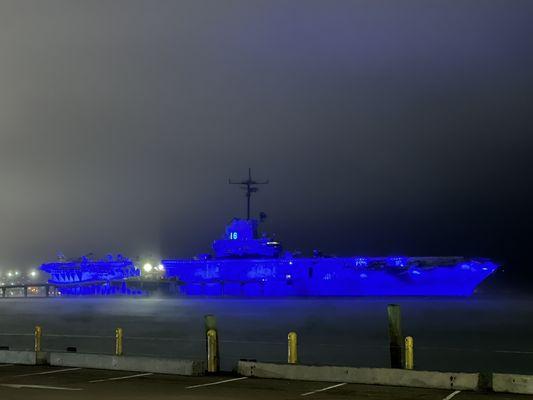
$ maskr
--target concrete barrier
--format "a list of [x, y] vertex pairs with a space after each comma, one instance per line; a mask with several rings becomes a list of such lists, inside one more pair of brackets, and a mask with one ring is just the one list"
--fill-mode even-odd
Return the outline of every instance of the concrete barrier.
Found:
[[55, 366], [75, 367], [101, 369], [146, 372], [194, 376], [204, 375], [206, 368], [205, 361], [195, 360], [182, 360], [176, 359], [147, 357], [103, 355], [99, 354], [67, 353], [50, 353], [49, 359], [50, 365]]
[[379, 368], [363, 368], [328, 366], [315, 366], [280, 364], [245, 361], [239, 361], [237, 370], [240, 375], [254, 377], [314, 381], [341, 382], [380, 385], [415, 387], [461, 390], [477, 390], [479, 386], [479, 373], [463, 373], [423, 371]]
[[507, 374], [494, 373], [492, 376], [492, 385], [493, 391], [498, 392], [505, 392], [521, 394], [533, 394], [533, 376], [529, 375]]
[[22, 351], [0, 350], [0, 363], [15, 364], [36, 365], [40, 365], [48, 363], [48, 352]]

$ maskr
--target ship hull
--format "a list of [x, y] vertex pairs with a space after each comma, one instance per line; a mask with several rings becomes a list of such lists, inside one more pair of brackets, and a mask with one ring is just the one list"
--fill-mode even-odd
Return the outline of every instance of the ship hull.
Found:
[[377, 258], [332, 258], [317, 257], [313, 258], [281, 259], [227, 259], [201, 260], [163, 260], [167, 277], [177, 278], [182, 282], [181, 293], [188, 295], [233, 296], [262, 296], [273, 297], [296, 296], [470, 296], [478, 285], [497, 269], [497, 265], [487, 260], [476, 260], [459, 257]]

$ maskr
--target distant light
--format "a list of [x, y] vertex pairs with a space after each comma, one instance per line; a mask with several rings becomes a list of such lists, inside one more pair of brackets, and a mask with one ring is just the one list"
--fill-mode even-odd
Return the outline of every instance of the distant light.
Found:
[[389, 265], [399, 267], [403, 267], [406, 265], [406, 261], [408, 261], [403, 257], [389, 257], [388, 260]]
[[293, 277], [289, 274], [286, 274], [285, 278], [287, 279], [291, 279]]
[[30, 276], [32, 277], [36, 277], [37, 276], [37, 272], [33, 270], [30, 272]]
[[13, 275], [13, 273], [12, 272], [8, 272], [7, 276], [10, 277], [14, 276]]
[[146, 263], [145, 265], [144, 263], [143, 269], [144, 271], [149, 273], [150, 272], [154, 269], [153, 268], [152, 264], [148, 263]]
[[362, 258], [360, 257], [355, 259], [355, 266], [358, 267], [366, 267], [368, 264], [368, 262], [366, 258]]
[[360, 278], [365, 279], [369, 276], [368, 275], [364, 273], [362, 273], [358, 276], [360, 276]]
[[19, 271], [16, 271], [15, 274], [17, 276], [20, 274]]
[[165, 268], [163, 264], [159, 264], [156, 268], [158, 271], [162, 271], [161, 272], [165, 270]]

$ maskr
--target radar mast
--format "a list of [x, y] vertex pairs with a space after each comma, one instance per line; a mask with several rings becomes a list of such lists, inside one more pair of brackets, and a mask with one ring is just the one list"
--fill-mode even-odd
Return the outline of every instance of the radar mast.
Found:
[[254, 186], [257, 185], [268, 184], [269, 182], [268, 180], [262, 181], [253, 181], [251, 174], [251, 168], [249, 168], [249, 172], [248, 179], [239, 182], [229, 179], [229, 184], [241, 185], [241, 188], [246, 191], [245, 195], [247, 199], [247, 220], [250, 220], [250, 204], [251, 194], [256, 192], [260, 189]]

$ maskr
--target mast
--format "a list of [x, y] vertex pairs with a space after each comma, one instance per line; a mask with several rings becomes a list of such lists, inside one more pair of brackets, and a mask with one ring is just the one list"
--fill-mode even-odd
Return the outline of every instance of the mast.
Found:
[[241, 188], [247, 191], [245, 195], [247, 199], [247, 220], [251, 219], [250, 218], [250, 204], [251, 194], [257, 192], [259, 189], [255, 185], [269, 184], [269, 180], [261, 181], [253, 181], [251, 174], [251, 168], [249, 168], [249, 172], [248, 179], [239, 182], [233, 181], [229, 178], [229, 184], [234, 184], [241, 185]]

